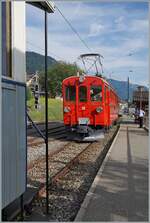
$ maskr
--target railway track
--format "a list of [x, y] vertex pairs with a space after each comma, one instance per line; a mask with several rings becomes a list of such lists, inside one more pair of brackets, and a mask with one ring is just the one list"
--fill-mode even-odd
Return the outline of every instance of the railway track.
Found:
[[[50, 122], [49, 121], [48, 126], [49, 131], [56, 131], [54, 130], [60, 129], [65, 127], [63, 123], [64, 122]], [[34, 127], [32, 126], [31, 126], [27, 128], [27, 131], [28, 135], [38, 135], [38, 134]], [[39, 128], [41, 132], [45, 132], [45, 123], [36, 123], [36, 126]]]
[[[69, 143], [58, 151], [54, 152], [55, 156], [53, 155], [49, 155], [49, 178], [50, 178], [52, 182], [54, 177], [56, 178], [58, 174], [60, 174], [61, 171], [65, 169], [70, 165], [71, 161], [73, 162], [74, 159], [82, 152], [84, 151], [89, 144], [90, 143], [81, 143], [79, 147], [79, 144], [74, 142], [71, 142]], [[32, 166], [32, 167], [28, 169], [28, 173], [29, 183], [30, 185], [37, 186], [37, 184], [41, 187], [40, 185], [45, 181], [45, 175], [43, 175], [43, 173], [45, 174], [45, 159], [43, 158], [38, 160]], [[57, 153], [57, 157], [56, 155]]]
[[[79, 156], [78, 162], [70, 168], [69, 172], [63, 176], [59, 177], [59, 179], [53, 184], [51, 186], [49, 193], [49, 210], [51, 214], [50, 221], [73, 221], [83, 201], [85, 196], [89, 189], [107, 153], [114, 138], [117, 133], [118, 129], [114, 128], [109, 134], [106, 134], [106, 138], [100, 142], [96, 142], [91, 144], [86, 151]], [[42, 201], [45, 206], [44, 200], [41, 198], [40, 202]]]
[[[67, 136], [67, 134], [69, 130], [69, 128], [66, 128], [62, 123], [60, 126], [60, 124], [57, 126], [51, 127], [49, 126], [48, 134], [49, 138], [49, 141], [56, 139], [58, 140], [65, 139]], [[27, 142], [29, 147], [31, 147], [39, 145], [44, 143], [44, 139], [41, 138], [37, 132], [33, 129], [31, 130], [33, 131], [29, 130], [28, 131], [28, 140]], [[39, 126], [40, 131], [43, 133], [45, 133], [45, 130], [42, 124], [40, 128]]]
[[[28, 171], [32, 169], [33, 167], [34, 169], [34, 166], [38, 165], [38, 163], [46, 162], [45, 161], [45, 155], [40, 155], [39, 158], [36, 159], [29, 163], [28, 167], [27, 168]], [[55, 155], [60, 152], [65, 148], [63, 147], [67, 145], [70, 143], [66, 143], [66, 145], [59, 146], [61, 147], [59, 148], [58, 146], [58, 149], [53, 151], [49, 151], [49, 158], [51, 158]]]
[[[72, 167], [74, 165], [77, 163], [81, 155], [90, 147], [92, 143], [89, 143], [84, 149], [75, 156], [65, 163], [65, 165], [59, 168], [58, 169], [56, 173], [52, 174], [51, 178], [51, 182], [49, 186], [54, 183], [57, 183], [57, 180], [60, 180], [58, 179], [66, 175]], [[45, 191], [46, 193], [45, 189], [45, 185], [40, 189], [39, 194], [40, 197], [44, 197], [46, 196]]]
[[[114, 127], [110, 132], [105, 134], [105, 138], [99, 142], [87, 143], [81, 143], [69, 142], [64, 146], [58, 150], [52, 153], [49, 153], [49, 201], [50, 221], [73, 221], [87, 192], [88, 191], [101, 164], [117, 132], [118, 128]], [[29, 214], [27, 210], [38, 212], [45, 211], [46, 200], [45, 197], [45, 161], [39, 157], [39, 160], [28, 168], [28, 182], [32, 188], [36, 188], [37, 193], [30, 200], [30, 202], [26, 203], [25, 212]], [[29, 215], [25, 215], [25, 221], [30, 221]]]

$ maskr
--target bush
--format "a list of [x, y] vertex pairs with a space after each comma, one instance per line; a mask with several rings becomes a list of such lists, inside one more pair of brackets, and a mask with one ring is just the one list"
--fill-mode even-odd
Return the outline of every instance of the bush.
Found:
[[[63, 62], [59, 62], [50, 67], [50, 69], [48, 71], [48, 91], [51, 98], [55, 98], [57, 96], [61, 96], [62, 94], [62, 81], [66, 78], [70, 76], [75, 76], [77, 75], [77, 71], [82, 72], [82, 70], [74, 64], [67, 63]], [[39, 78], [41, 89], [44, 90], [44, 73], [41, 73], [40, 76], [40, 80]]]
[[32, 98], [33, 98], [32, 92], [30, 88], [28, 86], [27, 88], [27, 101], [28, 101]]

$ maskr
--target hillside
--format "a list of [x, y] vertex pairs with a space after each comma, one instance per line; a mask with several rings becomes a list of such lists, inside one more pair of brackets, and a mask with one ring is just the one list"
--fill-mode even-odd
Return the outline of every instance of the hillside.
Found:
[[[26, 53], [26, 64], [27, 64], [26, 68], [27, 74], [32, 74], [36, 72], [36, 71], [40, 71], [44, 70], [45, 64], [45, 57], [42, 55], [34, 52], [28, 51]], [[48, 67], [49, 67], [53, 64], [58, 62], [53, 58], [49, 56], [48, 57]]]
[[[27, 68], [27, 74], [32, 74], [36, 72], [36, 71], [40, 71], [44, 70], [45, 62], [45, 57], [43, 55], [33, 52], [27, 51], [26, 54], [27, 65], [26, 70]], [[127, 81], [120, 81], [112, 79], [108, 79], [107, 81], [111, 84], [118, 94], [119, 96], [122, 100], [126, 100], [127, 98]], [[130, 82], [130, 88], [129, 86], [130, 94], [130, 100], [132, 100], [133, 91], [136, 90], [138, 85], [136, 84], [131, 84]], [[57, 63], [57, 61], [53, 58], [49, 56], [48, 57], [48, 67], [49, 67], [53, 64]]]
[[[108, 79], [107, 81], [111, 84], [118, 94], [121, 99], [123, 100], [127, 100], [127, 94], [128, 86], [127, 81], [120, 81], [112, 79]], [[137, 89], [138, 85], [136, 84], [135, 84], [130, 83], [129, 86], [129, 90], [130, 100], [132, 100], [133, 92], [134, 91]]]

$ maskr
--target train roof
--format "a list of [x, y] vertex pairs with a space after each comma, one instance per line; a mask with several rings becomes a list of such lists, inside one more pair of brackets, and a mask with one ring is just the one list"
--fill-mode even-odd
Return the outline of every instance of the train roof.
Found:
[[[86, 78], [93, 78], [100, 79], [106, 83], [109, 84], [106, 80], [101, 77], [90, 75], [85, 75]], [[73, 79], [73, 78], [77, 79], [81, 76], [70, 76], [66, 78], [62, 81], [66, 81], [68, 79]]]
[[[113, 91], [114, 91], [117, 96], [118, 96], [116, 91], [108, 81], [102, 77], [94, 76], [90, 75], [86, 75], [85, 77], [92, 78], [101, 79], [106, 85], [110, 86]], [[65, 81], [69, 79], [78, 78], [80, 77], [78, 76], [71, 76], [66, 78], [62, 81]]]

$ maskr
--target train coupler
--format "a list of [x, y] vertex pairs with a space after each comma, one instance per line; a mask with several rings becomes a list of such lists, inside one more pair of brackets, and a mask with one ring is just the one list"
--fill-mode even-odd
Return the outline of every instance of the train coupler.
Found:
[[77, 133], [82, 134], [87, 134], [89, 132], [88, 129], [89, 127], [86, 125], [78, 125], [77, 128]]

